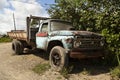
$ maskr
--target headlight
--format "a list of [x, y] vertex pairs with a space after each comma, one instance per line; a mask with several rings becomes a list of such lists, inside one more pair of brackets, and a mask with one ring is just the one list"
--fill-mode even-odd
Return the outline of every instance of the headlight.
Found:
[[104, 46], [104, 41], [101, 41], [100, 44], [102, 46]]
[[77, 41], [74, 42], [74, 47], [77, 48], [81, 45], [81, 42]]

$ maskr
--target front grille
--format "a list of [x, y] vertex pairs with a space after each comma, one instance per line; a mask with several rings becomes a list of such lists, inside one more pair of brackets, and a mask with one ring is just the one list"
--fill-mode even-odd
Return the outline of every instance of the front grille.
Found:
[[79, 46], [79, 48], [86, 49], [97, 49], [101, 48], [101, 43], [100, 45], [101, 39], [101, 37], [95, 36], [84, 36], [80, 37], [82, 36], [77, 36], [75, 39], [76, 42], [79, 43], [80, 43]]

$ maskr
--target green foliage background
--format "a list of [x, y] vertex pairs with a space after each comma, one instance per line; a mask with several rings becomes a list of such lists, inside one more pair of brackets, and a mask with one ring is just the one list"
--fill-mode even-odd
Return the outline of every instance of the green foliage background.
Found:
[[[107, 44], [106, 49], [107, 53], [111, 53], [113, 55], [109, 57], [111, 61], [118, 60], [116, 61], [120, 66], [120, 58], [119, 60], [120, 54], [120, 0], [58, 0], [60, 1], [55, 1], [57, 2], [49, 7], [48, 12], [52, 18], [61, 19], [69, 21], [73, 23], [73, 25], [76, 29], [83, 30], [89, 30], [91, 31], [100, 33], [106, 37], [106, 40]], [[114, 58], [113, 56], [114, 54]]]
[[9, 36], [4, 35], [4, 36], [0, 38], [0, 43], [7, 42], [11, 42], [13, 40], [8, 37]]

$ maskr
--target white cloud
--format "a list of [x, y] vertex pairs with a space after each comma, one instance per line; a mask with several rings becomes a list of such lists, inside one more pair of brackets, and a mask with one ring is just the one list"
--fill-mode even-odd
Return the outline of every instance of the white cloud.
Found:
[[4, 7], [8, 7], [9, 6], [9, 2], [8, 4], [7, 0], [0, 0], [0, 7], [1, 11]]
[[14, 29], [13, 22], [13, 16], [12, 16], [14, 12], [15, 16], [17, 29], [26, 29], [26, 17], [30, 15], [41, 16], [48, 17], [48, 15], [43, 7], [37, 2], [35, 1], [37, 0], [8, 0], [10, 1], [5, 0], [1, 0], [0, 3], [0, 10], [4, 10], [1, 12], [0, 13], [0, 19], [1, 17], [0, 22], [0, 32], [6, 32], [11, 30]]

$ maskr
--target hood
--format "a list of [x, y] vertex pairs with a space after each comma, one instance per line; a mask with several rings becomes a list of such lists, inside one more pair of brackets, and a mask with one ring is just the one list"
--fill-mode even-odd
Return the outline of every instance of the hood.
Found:
[[71, 31], [64, 30], [60, 31], [54, 31], [49, 34], [53, 36], [54, 36], [58, 35], [56, 36], [76, 36], [74, 35], [78, 36], [76, 35], [81, 36], [96, 36], [101, 37], [101, 35], [100, 34], [88, 31]]

